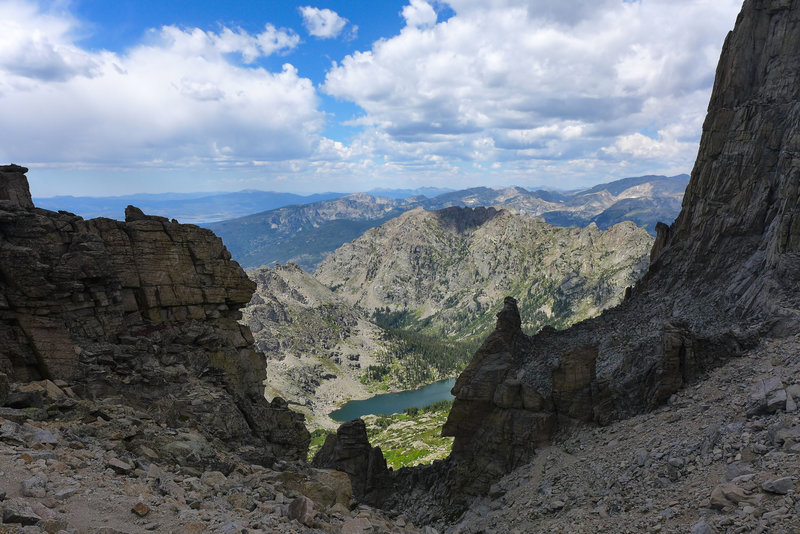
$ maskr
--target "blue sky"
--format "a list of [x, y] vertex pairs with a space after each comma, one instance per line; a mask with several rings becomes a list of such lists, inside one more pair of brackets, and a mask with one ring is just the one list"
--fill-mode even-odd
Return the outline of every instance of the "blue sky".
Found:
[[741, 6], [741, 0], [446, 0], [287, 2], [21, 0], [0, 0], [0, 109], [5, 125], [0, 134], [0, 161], [27, 165], [33, 196], [256, 189], [300, 192], [368, 190], [377, 187], [453, 187], [514, 185], [567, 189], [647, 173], [675, 174], [691, 170], [721, 46]]

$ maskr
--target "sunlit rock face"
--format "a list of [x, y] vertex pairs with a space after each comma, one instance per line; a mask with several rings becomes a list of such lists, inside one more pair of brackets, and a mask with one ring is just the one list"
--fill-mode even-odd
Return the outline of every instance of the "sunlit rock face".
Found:
[[484, 491], [496, 477], [530, 460], [537, 446], [565, 424], [576, 420], [602, 423], [650, 409], [718, 363], [737, 354], [763, 337], [793, 335], [799, 331], [800, 271], [800, 2], [783, 0], [748, 0], [724, 45], [698, 155], [680, 215], [671, 227], [661, 225], [648, 272], [620, 306], [562, 332], [547, 329], [530, 338], [499, 317], [496, 331], [488, 337], [454, 387], [456, 400], [444, 433], [455, 437], [451, 461], [456, 478], [455, 486], [468, 493]]
[[279, 400], [270, 404], [263, 399], [265, 369], [264, 356], [254, 350], [251, 331], [238, 323], [241, 308], [249, 301], [255, 287], [212, 231], [144, 214], [132, 205], [126, 211], [125, 223], [103, 218], [87, 220], [66, 212], [54, 212], [33, 207], [23, 166], [0, 166], [0, 344], [0, 370], [17, 382], [44, 378], [65, 380], [86, 397], [121, 395], [132, 404], [149, 407], [172, 426], [198, 426], [211, 436], [252, 444], [254, 455], [266, 461], [275, 457], [302, 457], [309, 439], [300, 417]]

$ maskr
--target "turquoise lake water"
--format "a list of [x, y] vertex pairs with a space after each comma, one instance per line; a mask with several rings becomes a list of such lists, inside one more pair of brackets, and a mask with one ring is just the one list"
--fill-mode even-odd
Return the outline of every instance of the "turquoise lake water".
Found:
[[349, 401], [340, 408], [330, 413], [332, 419], [343, 422], [371, 414], [389, 414], [401, 412], [407, 408], [414, 407], [421, 408], [439, 401], [454, 399], [450, 392], [456, 379], [447, 379], [413, 390], [377, 395], [368, 399]]

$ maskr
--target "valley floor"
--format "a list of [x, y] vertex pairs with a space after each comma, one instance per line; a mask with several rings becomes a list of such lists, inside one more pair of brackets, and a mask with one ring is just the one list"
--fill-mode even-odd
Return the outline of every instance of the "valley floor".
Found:
[[[490, 496], [476, 501], [458, 523], [445, 530], [453, 534], [504, 532], [513, 533], [678, 533], [707, 534], [760, 533], [781, 534], [800, 533], [800, 412], [791, 400], [786, 406], [784, 393], [800, 394], [800, 335], [793, 338], [764, 342], [762, 346], [712, 372], [707, 379], [673, 395], [667, 407], [604, 427], [581, 426], [563, 433], [550, 448], [542, 449], [533, 462], [511, 473], [492, 487]], [[763, 391], [765, 384], [776, 407], [785, 400], [776, 412], [747, 416], [753, 391]]]
[[[451, 453], [453, 438], [441, 436], [442, 428], [447, 418], [452, 402], [442, 401], [419, 409], [407, 409], [403, 412], [386, 415], [367, 415], [361, 418], [365, 423], [371, 447], [380, 447], [388, 466], [395, 470], [402, 468], [431, 463], [436, 460], [445, 459]], [[309, 463], [325, 442], [327, 431], [317, 430], [312, 433], [308, 456]]]

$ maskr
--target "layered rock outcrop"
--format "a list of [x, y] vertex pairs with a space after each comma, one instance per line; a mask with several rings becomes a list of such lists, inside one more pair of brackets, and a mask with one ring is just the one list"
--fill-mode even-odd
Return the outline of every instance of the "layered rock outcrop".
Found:
[[[494, 478], [530, 460], [539, 442], [548, 440], [554, 431], [575, 420], [602, 423], [651, 409], [716, 364], [738, 354], [765, 335], [778, 336], [800, 332], [800, 148], [800, 3], [796, 0], [747, 0], [722, 52], [698, 156], [679, 216], [672, 226], [660, 225], [648, 272], [620, 306], [562, 332], [547, 329], [530, 338], [501, 316], [496, 330], [485, 342], [452, 390], [457, 396], [444, 433], [456, 437], [450, 461], [458, 474], [455, 484], [467, 493], [485, 490]], [[513, 302], [507, 301], [506, 315], [513, 317]]]
[[145, 407], [171, 426], [197, 426], [208, 436], [249, 445], [249, 454], [265, 462], [277, 457], [302, 458], [310, 438], [299, 415], [292, 413], [280, 398], [268, 404], [264, 398], [265, 358], [254, 350], [251, 331], [238, 323], [241, 308], [249, 301], [255, 287], [213, 232], [160, 217], [148, 216], [132, 206], [126, 210], [126, 223], [103, 218], [87, 220], [66, 212], [53, 212], [33, 207], [23, 167], [11, 165], [0, 168], [0, 371], [21, 382], [43, 379], [64, 380], [84, 397], [122, 396], [132, 405]]

